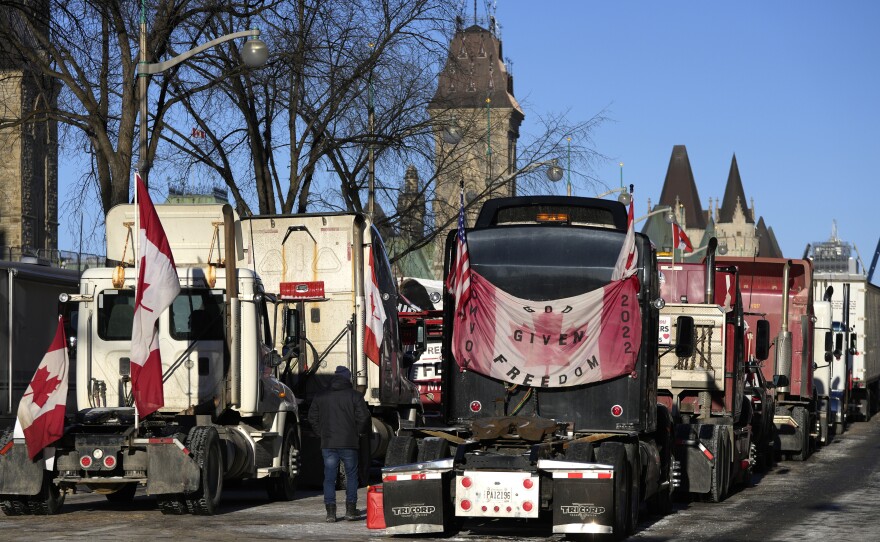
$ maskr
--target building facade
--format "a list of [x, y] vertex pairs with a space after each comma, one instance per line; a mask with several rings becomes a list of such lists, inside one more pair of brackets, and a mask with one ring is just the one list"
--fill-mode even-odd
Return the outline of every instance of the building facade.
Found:
[[435, 167], [437, 175], [431, 209], [436, 228], [441, 229], [435, 244], [434, 278], [442, 276], [443, 248], [448, 231], [456, 227], [459, 210], [460, 189], [463, 185], [467, 208], [467, 225], [472, 225], [478, 211], [487, 198], [516, 195], [517, 140], [524, 114], [514, 95], [513, 78], [504, 65], [501, 42], [494, 32], [494, 23], [487, 29], [475, 24], [465, 29], [460, 26], [451, 41], [448, 58], [438, 78], [438, 86], [428, 111], [435, 128]]
[[[700, 248], [706, 247], [711, 237], [717, 237], [719, 253], [731, 256], [752, 257], [783, 257], [772, 228], [767, 227], [763, 217], [756, 218], [754, 201], [747, 203], [735, 153], [732, 159], [723, 199], [708, 199], [708, 209], [703, 210], [685, 145], [675, 145], [673, 149], [658, 204], [654, 205], [648, 200], [648, 211], [655, 211], [668, 207], [672, 209], [676, 221], [685, 231], [694, 246], [694, 258], [701, 259], [704, 255]], [[672, 249], [672, 231], [661, 212], [649, 217], [642, 231], [651, 238], [660, 252], [670, 253]], [[676, 250], [675, 257], [689, 259], [688, 254]]]

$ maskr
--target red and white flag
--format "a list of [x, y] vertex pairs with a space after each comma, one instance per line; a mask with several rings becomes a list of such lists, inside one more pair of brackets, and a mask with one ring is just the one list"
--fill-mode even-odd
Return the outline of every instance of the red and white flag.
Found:
[[465, 229], [464, 216], [464, 202], [463, 185], [460, 191], [460, 209], [458, 223], [457, 236], [456, 257], [450, 268], [446, 283], [447, 288], [449, 293], [455, 297], [455, 313], [460, 314], [461, 309], [466, 305], [471, 293], [471, 275], [469, 255]]
[[627, 231], [621, 251], [614, 269], [612, 273], [612, 280], [620, 280], [628, 277], [635, 273], [637, 258], [637, 249], [635, 245], [634, 228], [634, 209], [632, 201], [630, 203], [628, 213], [628, 226]]
[[24, 434], [29, 457], [32, 459], [47, 446], [63, 436], [68, 386], [68, 357], [63, 322], [59, 319], [55, 336], [20, 402], [17, 415], [18, 422]]
[[139, 416], [145, 417], [164, 406], [164, 397], [159, 343], [158, 318], [171, 304], [181, 290], [173, 258], [166, 235], [148, 193], [140, 177], [136, 173], [136, 187], [138, 199], [140, 260], [136, 291], [131, 346], [131, 367], [132, 389]]
[[682, 250], [685, 252], [692, 252], [693, 248], [690, 240], [684, 231], [677, 223], [673, 222], [672, 226], [673, 230], [673, 247]]
[[495, 286], [477, 272], [472, 272], [471, 277], [474, 292], [467, 308], [453, 323], [452, 351], [461, 371], [469, 370], [512, 384], [536, 387], [565, 387], [612, 379], [633, 371], [641, 347], [641, 315], [637, 297], [640, 285], [636, 274], [610, 283], [601, 288], [572, 297], [537, 301], [516, 297]]
[[367, 284], [367, 308], [364, 344], [365, 355], [378, 366], [380, 360], [380, 351], [384, 336], [384, 324], [387, 318], [384, 307], [376, 276], [373, 251], [371, 247], [368, 258], [370, 274], [370, 280]]

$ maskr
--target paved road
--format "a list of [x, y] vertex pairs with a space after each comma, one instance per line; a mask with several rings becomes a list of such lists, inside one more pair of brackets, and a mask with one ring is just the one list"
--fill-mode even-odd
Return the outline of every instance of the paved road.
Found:
[[[880, 507], [880, 423], [879, 416], [871, 422], [855, 424], [841, 437], [805, 462], [785, 462], [777, 464], [769, 474], [755, 477], [755, 485], [739, 491], [720, 504], [696, 502], [676, 503], [674, 513], [665, 517], [644, 517], [639, 531], [632, 539], [649, 541], [710, 540], [750, 541], [851, 540], [867, 541], [880, 539], [877, 523]], [[23, 541], [70, 540], [235, 540], [280, 539], [353, 541], [358, 540], [395, 540], [380, 531], [367, 531], [364, 521], [326, 524], [320, 492], [304, 490], [293, 503], [268, 503], [262, 491], [246, 487], [226, 489], [220, 514], [214, 517], [161, 515], [153, 498], [139, 494], [129, 505], [110, 504], [103, 496], [85, 493], [69, 496], [60, 515], [47, 517], [0, 517], [0, 539]], [[488, 522], [466, 522], [464, 531], [450, 540], [470, 541], [493, 540], [562, 540], [551, 534], [547, 524]], [[366, 492], [363, 488], [359, 503], [364, 507]]]

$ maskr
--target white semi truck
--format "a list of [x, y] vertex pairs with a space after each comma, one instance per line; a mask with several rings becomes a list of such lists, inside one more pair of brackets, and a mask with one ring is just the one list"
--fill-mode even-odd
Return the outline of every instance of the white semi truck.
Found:
[[[827, 344], [825, 336], [817, 336], [816, 343], [822, 347], [824, 356], [826, 350], [830, 351], [829, 362], [829, 391], [835, 424], [840, 430], [847, 420], [867, 420], [877, 411], [880, 404], [880, 287], [873, 285], [851, 255], [851, 245], [839, 239], [833, 234], [829, 241], [815, 244], [812, 250], [814, 299], [826, 299], [831, 305], [831, 330], [821, 330], [823, 334], [831, 332]], [[815, 360], [821, 365], [821, 357]]]
[[159, 340], [163, 372], [164, 406], [146, 418], [139, 418], [133, 405], [130, 364], [131, 333], [137, 275], [134, 265], [135, 205], [113, 207], [106, 218], [107, 256], [119, 261], [120, 266], [90, 269], [82, 275], [79, 293], [66, 298], [78, 306], [75, 392], [76, 404], [68, 403], [65, 435], [31, 462], [23, 440], [13, 439], [9, 431], [0, 437], [0, 505], [6, 514], [55, 514], [62, 506], [65, 493], [84, 485], [116, 502], [131, 499], [139, 485], [155, 496], [162, 513], [213, 514], [219, 506], [224, 480], [261, 479], [272, 500], [292, 500], [296, 485], [300, 445], [298, 406], [291, 390], [277, 378], [281, 358], [274, 346], [271, 302], [257, 273], [237, 265], [236, 248], [240, 251], [241, 227], [229, 205], [156, 205], [176, 263], [181, 292], [159, 319]]
[[[355, 389], [363, 393], [372, 415], [372, 435], [361, 442], [361, 481], [365, 482], [372, 459], [382, 463], [391, 438], [401, 430], [412, 427], [424, 417], [418, 387], [407, 377], [415, 356], [404, 352], [399, 334], [398, 289], [379, 232], [364, 215], [351, 213], [251, 217], [242, 219], [242, 249], [237, 266], [251, 268], [262, 280], [265, 291], [279, 294], [278, 321], [283, 323], [284, 333], [276, 336], [275, 347], [286, 355], [282, 378], [295, 392], [305, 412], [314, 396], [325, 388], [338, 365], [347, 366], [353, 374]], [[378, 361], [369, 360], [365, 351], [368, 315], [378, 311], [369, 298], [371, 269], [375, 270], [376, 282], [385, 316]], [[320, 483], [322, 470], [318, 440], [310, 427], [303, 426], [303, 481]], [[424, 325], [421, 342], [424, 349]]]

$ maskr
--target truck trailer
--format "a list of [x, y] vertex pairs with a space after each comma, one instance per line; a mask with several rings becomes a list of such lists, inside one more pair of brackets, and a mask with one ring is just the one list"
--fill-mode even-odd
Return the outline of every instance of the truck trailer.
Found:
[[[657, 403], [657, 323], [660, 300], [656, 256], [649, 239], [628, 229], [627, 209], [617, 202], [589, 198], [538, 196], [488, 199], [466, 236], [472, 297], [444, 299], [443, 386], [444, 427], [414, 427], [391, 440], [383, 470], [384, 514], [388, 534], [417, 534], [455, 530], [463, 519], [531, 520], [552, 515], [553, 533], [626, 535], [636, 527], [643, 500], [657, 510], [668, 510], [676, 478], [672, 458], [673, 428], [669, 410]], [[611, 280], [629, 238], [635, 246], [634, 275], [618, 280]], [[465, 255], [455, 231], [446, 239], [445, 274]]]
[[300, 436], [297, 402], [291, 390], [278, 379], [282, 357], [273, 349], [272, 297], [267, 295], [258, 275], [248, 268], [236, 266], [241, 227], [229, 205], [156, 205], [156, 210], [167, 235], [182, 290], [158, 321], [165, 406], [143, 419], [137, 415], [132, 394], [130, 352], [136, 281], [134, 246], [135, 205], [118, 205], [109, 211], [106, 221], [108, 257], [118, 261], [118, 266], [88, 269], [81, 277], [79, 293], [64, 297], [78, 308], [75, 391], [76, 402], [68, 404], [64, 435], [30, 461], [23, 441], [4, 434], [0, 446], [0, 505], [6, 514], [57, 514], [66, 494], [83, 485], [115, 502], [131, 500], [139, 485], [156, 498], [160, 510], [167, 514], [214, 514], [219, 505], [225, 480], [259, 479], [272, 500], [293, 500], [299, 466]]
[[[54, 336], [58, 315], [63, 317], [70, 345], [70, 353], [75, 352], [75, 333], [76, 313], [70, 310], [76, 308], [59, 303], [59, 295], [63, 293], [74, 294], [78, 292], [80, 272], [74, 270], [30, 263], [2, 261], [0, 265], [0, 349], [0, 428], [11, 427], [15, 422], [19, 403]], [[74, 389], [70, 388], [68, 401], [72, 403], [74, 398]]]
[[813, 345], [815, 320], [813, 305], [812, 266], [808, 260], [791, 260], [783, 258], [770, 258], [718, 257], [718, 264], [736, 267], [739, 271], [746, 320], [750, 329], [757, 329], [759, 319], [769, 321], [771, 335], [775, 337], [772, 342], [771, 353], [775, 363], [763, 364], [763, 377], [775, 387], [776, 403], [774, 415], [775, 437], [775, 449], [780, 454], [794, 460], [806, 460], [815, 448], [819, 431], [818, 399], [814, 385]]

